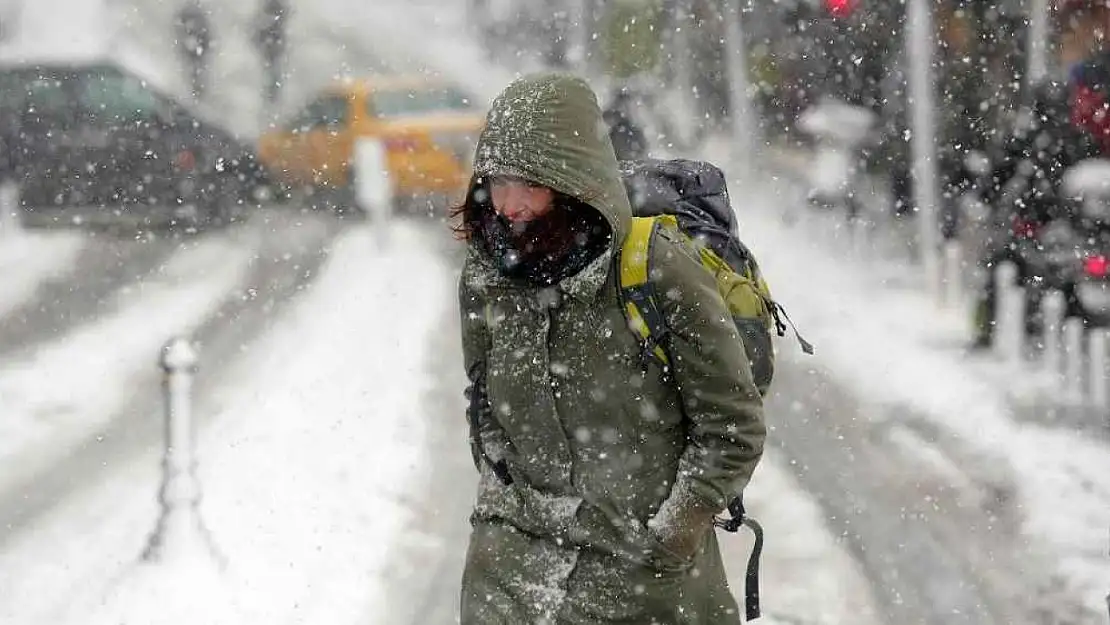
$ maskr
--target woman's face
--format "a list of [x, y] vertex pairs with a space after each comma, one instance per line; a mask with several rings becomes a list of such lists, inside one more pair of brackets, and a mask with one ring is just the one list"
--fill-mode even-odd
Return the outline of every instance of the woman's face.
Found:
[[496, 212], [511, 222], [521, 224], [530, 222], [550, 212], [554, 205], [554, 191], [549, 188], [531, 183], [518, 178], [496, 177], [490, 180], [490, 190], [493, 207]]

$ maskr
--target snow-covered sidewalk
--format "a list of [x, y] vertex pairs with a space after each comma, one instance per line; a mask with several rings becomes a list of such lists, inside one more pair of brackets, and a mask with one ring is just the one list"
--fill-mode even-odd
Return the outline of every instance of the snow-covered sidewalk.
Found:
[[[443, 235], [400, 223], [386, 249], [368, 228], [352, 230], [337, 241], [319, 279], [230, 372], [217, 400], [222, 409], [199, 439], [200, 475], [204, 489], [203, 515], [229, 565], [222, 584], [237, 599], [241, 622], [354, 624], [391, 621], [374, 609], [385, 602], [377, 592], [389, 571], [386, 553], [407, 522], [409, 487], [426, 479], [427, 462], [421, 444], [431, 416], [421, 414], [421, 398], [429, 387], [427, 341], [450, 302], [451, 270], [440, 257]], [[57, 507], [0, 558], [0, 623], [62, 623], [111, 622], [149, 606], [116, 604], [156, 519], [157, 457], [147, 453], [126, 470]]]
[[[1085, 623], [1105, 616], [1105, 598], [1110, 571], [1106, 530], [1110, 525], [1110, 449], [1102, 442], [1068, 430], [1016, 421], [1007, 403], [1007, 385], [1017, 382], [999, 375], [999, 366], [968, 361], [959, 347], [967, 342], [967, 321], [959, 311], [943, 311], [925, 295], [916, 273], [899, 261], [881, 258], [878, 252], [854, 260], [846, 255], [848, 231], [836, 227], [837, 222], [810, 212], [795, 228], [784, 225], [783, 214], [799, 194], [776, 195], [783, 187], [745, 190], [740, 216], [743, 235], [761, 259], [777, 299], [785, 304], [804, 335], [818, 346], [819, 364], [837, 379], [879, 404], [909, 407], [955, 438], [976, 462], [952, 467], [956, 473], [986, 482], [1005, 481], [1015, 486], [1023, 542], [1057, 568], [1038, 575], [1056, 580], [1058, 596], [1042, 598], [1046, 605], [1058, 601], [1057, 611]], [[705, 154], [707, 158], [728, 162], [722, 146]], [[896, 421], [904, 411], [888, 410], [885, 417]], [[954, 490], [970, 486], [957, 481], [950, 485]], [[1065, 605], [1079, 598], [1081, 606]]]

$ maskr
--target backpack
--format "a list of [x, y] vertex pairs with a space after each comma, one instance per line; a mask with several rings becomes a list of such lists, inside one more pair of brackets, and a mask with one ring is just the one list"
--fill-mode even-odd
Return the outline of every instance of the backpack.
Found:
[[[655, 235], [662, 228], [690, 239], [698, 251], [702, 266], [715, 277], [719, 291], [733, 316], [752, 370], [753, 378], [761, 395], [765, 397], [774, 376], [775, 356], [772, 335], [785, 336], [787, 323], [793, 325], [782, 306], [774, 301], [754, 255], [740, 239], [734, 212], [730, 205], [724, 173], [710, 163], [682, 159], [664, 160], [647, 159], [621, 163], [621, 174], [634, 214], [633, 222], [619, 254], [619, 289], [623, 308], [630, 326], [640, 339], [644, 358], [657, 361], [667, 376], [670, 368], [665, 346], [668, 332], [663, 316], [655, 301], [654, 288], [650, 280], [649, 253]], [[794, 333], [803, 351], [811, 355], [814, 349], [794, 328]]]
[[[724, 173], [713, 164], [682, 159], [666, 160], [647, 159], [621, 163], [621, 174], [634, 214], [631, 228], [622, 245], [617, 262], [621, 304], [631, 330], [638, 335], [645, 364], [653, 360], [661, 366], [664, 377], [669, 379], [670, 360], [666, 350], [668, 333], [665, 319], [656, 301], [649, 264], [651, 244], [662, 228], [691, 240], [698, 251], [702, 266], [715, 277], [718, 288], [736, 324], [760, 396], [766, 395], [774, 376], [775, 360], [772, 332], [781, 338], [787, 332], [783, 319], [793, 326], [781, 305], [774, 301], [753, 254], [740, 240], [734, 212], [730, 205]], [[747, 621], [759, 618], [759, 565], [763, 544], [763, 530], [757, 521], [747, 516], [741, 494], [728, 503], [729, 519], [714, 519], [714, 526], [735, 533], [744, 525], [753, 531], [755, 542], [747, 567], [745, 586], [745, 608]], [[803, 351], [812, 355], [813, 347], [799, 335], [795, 327], [794, 333]]]

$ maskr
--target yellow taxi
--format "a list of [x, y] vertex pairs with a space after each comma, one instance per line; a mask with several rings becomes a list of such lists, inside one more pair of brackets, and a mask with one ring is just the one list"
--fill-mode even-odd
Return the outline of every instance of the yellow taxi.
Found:
[[407, 77], [381, 77], [343, 80], [327, 87], [285, 126], [266, 134], [260, 140], [259, 159], [288, 188], [304, 188], [314, 192], [340, 192], [347, 198], [351, 192], [353, 153], [357, 139], [368, 137], [380, 138], [385, 150], [389, 177], [396, 201], [417, 200], [459, 201], [469, 179], [474, 146], [485, 117], [469, 96], [457, 87], [422, 76]]

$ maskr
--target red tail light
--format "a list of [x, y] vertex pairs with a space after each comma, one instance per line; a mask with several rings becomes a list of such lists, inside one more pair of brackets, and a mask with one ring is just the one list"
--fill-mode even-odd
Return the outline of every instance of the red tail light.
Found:
[[179, 171], [191, 171], [195, 169], [196, 165], [196, 158], [192, 151], [186, 150], [182, 150], [177, 155], [175, 159], [175, 165]]
[[1084, 259], [1084, 271], [1087, 276], [1097, 278], [1105, 278], [1110, 272], [1110, 261], [1105, 255], [1092, 255]]
[[1037, 221], [1024, 219], [1020, 217], [1016, 217], [1012, 224], [1012, 230], [1014, 235], [1023, 238], [1036, 238], [1041, 226]]
[[825, 6], [828, 12], [835, 18], [847, 18], [853, 13], [856, 7], [856, 0], [825, 0]]

